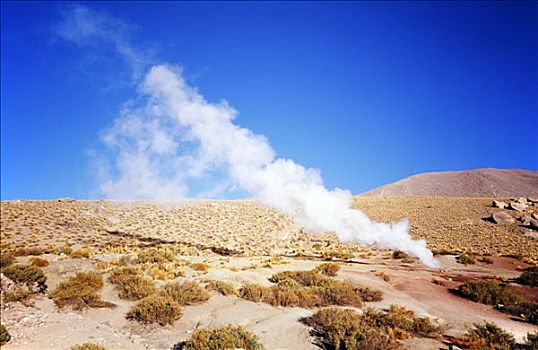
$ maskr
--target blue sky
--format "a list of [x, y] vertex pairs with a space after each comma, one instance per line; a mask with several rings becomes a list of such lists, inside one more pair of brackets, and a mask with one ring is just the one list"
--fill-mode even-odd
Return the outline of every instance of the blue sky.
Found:
[[[80, 5], [117, 20], [138, 49], [150, 55], [152, 63], [168, 62], [182, 66], [185, 78], [210, 101], [226, 100], [241, 113], [235, 122], [267, 137], [279, 157], [290, 158], [303, 165], [320, 169], [327, 188], [342, 187], [357, 193], [420, 172], [488, 167], [538, 169], [538, 122], [537, 109], [538, 15], [536, 3], [530, 2], [401, 2], [378, 2], [214, 3], [136, 2], [96, 3], [86, 2]], [[75, 5], [55, 2], [1, 2], [1, 199], [74, 197], [79, 198], [97, 197], [89, 151], [100, 147], [99, 133], [113, 122], [124, 103], [135, 95], [137, 81], [129, 67], [111, 50], [98, 42], [81, 47], [58, 36], [58, 26], [70, 15]]]

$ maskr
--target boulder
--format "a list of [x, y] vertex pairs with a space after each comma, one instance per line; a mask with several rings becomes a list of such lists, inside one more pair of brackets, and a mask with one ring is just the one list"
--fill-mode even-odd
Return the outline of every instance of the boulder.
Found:
[[531, 216], [532, 218], [537, 219], [538, 219], [538, 214], [536, 213], [532, 213]]
[[492, 205], [492, 207], [503, 209], [507, 207], [509, 205], [503, 201], [493, 200]]
[[527, 205], [522, 203], [516, 202], [511, 202], [509, 206], [509, 210], [510, 209], [521, 212], [522, 211], [526, 210], [528, 207]]
[[528, 204], [527, 199], [528, 198], [522, 197], [521, 197], [517, 199], [516, 202], [527, 205]]
[[502, 212], [498, 211], [500, 212], [496, 212], [491, 215], [490, 219], [497, 224], [505, 224], [514, 223], [515, 221], [515, 219], [510, 215], [508, 213]]
[[528, 197], [527, 200], [528, 202], [533, 203], [538, 203], [538, 197]]

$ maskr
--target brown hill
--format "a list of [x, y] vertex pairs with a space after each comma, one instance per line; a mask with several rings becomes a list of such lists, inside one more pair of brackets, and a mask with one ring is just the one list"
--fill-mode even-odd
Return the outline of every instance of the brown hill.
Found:
[[444, 196], [467, 197], [499, 197], [532, 196], [538, 195], [538, 171], [511, 169], [502, 169], [487, 168], [474, 170], [439, 172], [425, 173], [411, 176], [390, 184], [379, 187], [362, 194], [366, 196], [378, 197], [401, 196]]

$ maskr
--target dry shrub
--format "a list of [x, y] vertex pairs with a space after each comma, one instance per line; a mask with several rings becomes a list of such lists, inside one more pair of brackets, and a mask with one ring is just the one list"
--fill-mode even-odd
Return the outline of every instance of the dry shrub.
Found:
[[180, 267], [174, 263], [160, 263], [151, 268], [151, 275], [154, 279], [161, 280], [166, 280], [184, 276], [186, 272]]
[[85, 343], [71, 347], [70, 350], [105, 350], [107, 349], [103, 346], [98, 344], [88, 342], [86, 343]]
[[5, 253], [1, 253], [0, 256], [0, 268], [3, 268], [8, 266], [12, 264], [15, 260], [15, 259], [11, 254]]
[[138, 263], [158, 263], [171, 262], [175, 261], [176, 256], [174, 252], [170, 249], [164, 248], [152, 248], [146, 249], [141, 251], [138, 255], [137, 259]]
[[209, 295], [207, 291], [203, 288], [196, 282], [192, 281], [187, 281], [182, 283], [178, 282], [172, 282], [165, 284], [159, 294], [169, 297], [173, 300], [179, 304], [183, 306], [188, 305], [193, 305], [205, 302], [209, 299]]
[[272, 293], [270, 288], [266, 287], [256, 284], [246, 284], [240, 288], [239, 292], [239, 296], [244, 299], [255, 302], [264, 302], [272, 298]]
[[463, 338], [455, 338], [451, 340], [455, 345], [473, 350], [511, 350], [516, 349], [515, 341], [513, 336], [503, 330], [493, 323], [486, 322], [485, 324], [474, 324], [474, 328], [468, 330]]
[[410, 258], [408, 254], [402, 251], [398, 250], [397, 250], [392, 253], [392, 258], [395, 259], [406, 259]]
[[489, 258], [491, 257], [485, 256], [481, 256], [483, 257], [477, 259], [477, 260], [482, 263], [489, 264], [487, 265], [493, 264], [493, 259]]
[[336, 276], [338, 271], [340, 270], [340, 266], [338, 264], [334, 263], [325, 263], [318, 265], [313, 271], [321, 273], [327, 276]]
[[320, 345], [325, 348], [339, 350], [390, 350], [398, 348], [398, 344], [394, 339], [366, 323], [363, 318], [353, 310], [333, 308], [326, 308], [320, 310], [313, 315], [303, 320], [307, 325], [313, 328], [313, 334], [319, 338]]
[[190, 265], [191, 268], [196, 271], [200, 271], [204, 272], [208, 271], [209, 267], [210, 266], [204, 263], [194, 263]]
[[109, 282], [115, 285], [115, 287], [118, 291], [118, 296], [123, 299], [132, 300], [138, 300], [153, 294], [156, 290], [155, 283], [151, 280], [140, 275], [138, 269], [134, 267], [119, 267], [112, 270], [109, 277]]
[[3, 292], [3, 299], [6, 303], [13, 302], [19, 302], [26, 306], [32, 306], [33, 302], [30, 299], [33, 293], [31, 292], [29, 288], [24, 285], [17, 285], [8, 291]]
[[80, 249], [72, 251], [71, 252], [69, 255], [73, 258], [89, 258], [90, 256], [90, 250], [87, 248], [80, 248]]
[[239, 326], [228, 325], [228, 326], [210, 330], [204, 329], [199, 329], [194, 332], [189, 340], [184, 345], [183, 349], [188, 350], [204, 350], [208, 349], [217, 350], [240, 349], [249, 350], [256, 350], [261, 349], [261, 347], [256, 336], [250, 332]]
[[182, 312], [180, 304], [168, 296], [164, 295], [151, 295], [142, 299], [130, 309], [126, 316], [128, 319], [132, 319], [144, 323], [150, 324], [157, 323], [163, 326], [167, 324], [172, 325], [174, 321], [179, 319], [182, 315]]
[[110, 307], [112, 305], [103, 301], [100, 295], [101, 290], [104, 284], [103, 281], [102, 276], [95, 272], [79, 272], [61, 282], [53, 291], [49, 293], [49, 298], [53, 299], [53, 300], [58, 307], [62, 308], [66, 306], [70, 306], [75, 310], [79, 311], [85, 308], [90, 307], [100, 308], [101, 307]]
[[217, 280], [204, 280], [204, 281], [207, 285], [207, 289], [213, 290], [225, 296], [232, 295], [237, 295], [238, 291], [234, 288], [232, 284], [223, 281]]
[[386, 282], [390, 282], [390, 277], [388, 273], [384, 271], [381, 271], [376, 273], [376, 276], [380, 277], [384, 281]]
[[379, 301], [382, 297], [381, 291], [360, 286], [350, 282], [336, 280], [328, 277], [314, 270], [315, 271], [284, 271], [273, 275], [269, 280], [278, 284], [276, 286], [266, 287], [254, 284], [247, 284], [240, 289], [240, 297], [251, 301], [268, 303], [275, 306], [296, 306], [309, 308], [313, 307], [333, 305], [346, 305], [360, 307], [364, 301]]
[[443, 331], [442, 327], [438, 323], [434, 322], [428, 317], [417, 317], [414, 311], [410, 310], [398, 305], [391, 305], [388, 311], [386, 312], [377, 311], [373, 309], [366, 310], [363, 317], [370, 326], [383, 329], [385, 333], [395, 337], [397, 339], [406, 339], [413, 336], [432, 337], [437, 337], [441, 335]]
[[39, 267], [31, 265], [11, 265], [1, 270], [3, 271], [1, 272], [7, 277], [16, 282], [25, 284], [29, 287], [32, 288], [36, 287], [39, 292], [45, 291], [47, 287], [46, 284], [46, 277], [43, 272]]
[[30, 260], [31, 265], [37, 266], [40, 267], [45, 267], [49, 265], [49, 264], [48, 260], [39, 257], [35, 257]]
[[323, 251], [321, 255], [322, 259], [327, 260], [339, 259], [344, 260], [349, 260], [353, 258], [353, 253], [347, 250], [343, 249], [330, 249], [332, 250]]

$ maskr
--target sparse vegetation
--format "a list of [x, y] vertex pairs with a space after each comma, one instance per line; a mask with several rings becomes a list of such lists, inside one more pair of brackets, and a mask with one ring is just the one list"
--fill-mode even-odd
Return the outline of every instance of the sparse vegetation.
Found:
[[39, 257], [35, 257], [30, 260], [31, 265], [37, 266], [40, 267], [45, 267], [49, 265], [49, 264], [48, 260]]
[[473, 301], [484, 304], [493, 305], [501, 304], [506, 305], [511, 305], [525, 301], [505, 285], [493, 280], [480, 280], [478, 281], [471, 281], [463, 283], [458, 289], [459, 293], [464, 297]]
[[221, 350], [235, 349], [254, 350], [262, 349], [258, 341], [256, 336], [247, 330], [239, 326], [228, 325], [224, 327], [210, 330], [206, 329], [199, 329], [194, 332], [189, 340], [184, 345], [183, 349], [188, 350], [204, 350], [208, 349]]
[[476, 264], [476, 258], [474, 254], [465, 252], [466, 253], [461, 253], [456, 259], [458, 263], [466, 265], [472, 264]]
[[205, 302], [209, 299], [209, 295], [207, 291], [203, 288], [196, 282], [191, 281], [187, 281], [182, 283], [178, 282], [172, 282], [165, 284], [159, 294], [169, 297], [180, 305], [184, 306], [189, 305], [193, 305]]
[[492, 280], [481, 280], [479, 281], [470, 281], [463, 284], [457, 290], [458, 294], [466, 298], [479, 303], [498, 306], [501, 311], [520, 317], [529, 323], [538, 324], [538, 304], [529, 301], [509, 288], [505, 284]]
[[86, 343], [85, 343], [71, 347], [70, 350], [105, 350], [107, 349], [103, 346], [98, 344], [88, 342]]
[[307, 325], [313, 328], [313, 334], [320, 338], [320, 343], [324, 348], [338, 350], [386, 350], [397, 349], [398, 345], [396, 341], [387, 335], [367, 324], [361, 316], [353, 310], [333, 308], [326, 308], [320, 310], [313, 315], [303, 320]]
[[458, 346], [473, 350], [513, 350], [517, 347], [513, 336], [503, 330], [493, 323], [486, 322], [485, 324], [474, 324], [474, 328], [468, 330], [463, 338], [456, 338], [451, 341]]
[[158, 263], [171, 262], [175, 261], [175, 255], [173, 251], [169, 249], [163, 248], [150, 248], [141, 251], [138, 255], [137, 259], [138, 263]]
[[95, 272], [79, 272], [61, 282], [54, 290], [49, 293], [49, 296], [59, 308], [63, 308], [66, 306], [70, 306], [75, 310], [79, 311], [89, 307], [99, 308], [113, 306], [109, 303], [104, 302], [101, 298], [100, 293], [103, 286], [103, 281], [102, 276]]
[[0, 346], [2, 346], [9, 342], [11, 340], [11, 336], [8, 331], [6, 327], [2, 324], [0, 324]]
[[390, 281], [390, 277], [388, 273], [384, 271], [381, 271], [376, 273], [376, 276], [380, 277], [383, 281], [388, 282]]
[[209, 265], [208, 265], [204, 263], [194, 263], [190, 265], [191, 268], [196, 271], [206, 272], [209, 268]]
[[157, 323], [163, 326], [167, 324], [172, 324], [182, 316], [182, 312], [180, 304], [168, 296], [160, 294], [161, 295], [151, 295], [142, 299], [130, 309], [126, 316], [128, 319], [132, 319], [144, 323], [150, 324]]
[[362, 306], [363, 301], [379, 301], [382, 297], [381, 291], [364, 287], [345, 281], [341, 281], [330, 278], [319, 272], [319, 270], [314, 270], [310, 271], [284, 271], [271, 276], [270, 280], [278, 285], [266, 287], [254, 284], [248, 284], [242, 287], [239, 291], [240, 297], [255, 302], [264, 302], [273, 305], [286, 306], [315, 307], [320, 306], [337, 305]]
[[69, 254], [72, 258], [89, 258], [90, 256], [90, 250], [87, 248], [79, 248], [81, 249], [71, 251]]
[[336, 276], [338, 271], [340, 270], [340, 266], [338, 264], [334, 263], [325, 263], [318, 265], [313, 271], [321, 273], [327, 276]]
[[399, 260], [402, 259], [408, 259], [409, 257], [410, 256], [406, 253], [402, 251], [398, 250], [397, 250], [392, 253], [392, 258], [395, 259]]
[[217, 280], [206, 280], [203, 282], [207, 283], [207, 288], [211, 290], [213, 290], [225, 296], [232, 295], [237, 295], [238, 291], [234, 288], [232, 284], [223, 281]]
[[38, 291], [41, 292], [45, 291], [47, 287], [46, 284], [46, 277], [43, 272], [39, 267], [31, 265], [10, 265], [3, 269], [2, 268], [2, 273], [13, 281], [26, 284], [27, 286], [32, 288], [36, 286]]
[[142, 276], [139, 272], [138, 268], [132, 267], [119, 267], [112, 270], [109, 277], [109, 282], [115, 285], [115, 287], [118, 291], [118, 296], [123, 299], [132, 300], [138, 300], [153, 294], [156, 290], [155, 283], [151, 280]]
[[334, 248], [334, 249], [327, 250], [322, 252], [321, 257], [325, 260], [331, 260], [336, 259], [345, 260], [349, 260], [353, 258], [353, 253], [345, 249], [340, 248], [338, 249]]
[[15, 259], [11, 254], [5, 253], [0, 253], [0, 268], [3, 268], [8, 266], [12, 264], [15, 260]]
[[532, 267], [523, 271], [521, 275], [517, 278], [518, 283], [525, 285], [527, 285], [533, 287], [538, 287], [538, 267]]

